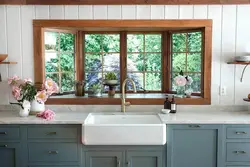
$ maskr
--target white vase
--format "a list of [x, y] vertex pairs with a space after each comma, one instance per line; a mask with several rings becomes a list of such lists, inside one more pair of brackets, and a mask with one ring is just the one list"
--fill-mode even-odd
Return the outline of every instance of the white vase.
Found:
[[23, 109], [21, 108], [20, 107], [19, 116], [22, 117], [27, 117], [28, 116], [30, 112], [30, 109], [31, 108], [27, 107]]
[[43, 103], [39, 103], [38, 101], [34, 100], [30, 102], [32, 103], [31, 104], [30, 115], [35, 115], [40, 112], [45, 111], [45, 104]]

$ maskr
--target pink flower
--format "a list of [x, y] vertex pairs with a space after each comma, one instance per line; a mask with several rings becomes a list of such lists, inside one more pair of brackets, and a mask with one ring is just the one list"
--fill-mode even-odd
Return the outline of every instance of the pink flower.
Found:
[[38, 102], [42, 103], [46, 102], [46, 101], [48, 97], [45, 90], [44, 90], [37, 92], [36, 96], [35, 97], [35, 98]]
[[24, 83], [28, 83], [26, 82], [31, 83], [32, 83], [32, 79], [30, 78], [26, 78], [25, 80], [24, 78]]
[[12, 77], [8, 78], [8, 84], [10, 85], [14, 85], [12, 84], [18, 83], [16, 82], [20, 80], [21, 79], [17, 76], [15, 75]]
[[46, 90], [48, 95], [50, 96], [51, 95], [54, 93], [57, 93], [59, 90], [58, 86], [51, 78], [47, 78], [43, 86]]
[[178, 75], [180, 76], [175, 77], [175, 79], [174, 79], [177, 86], [185, 86], [187, 82], [186, 78], [184, 76]]
[[17, 101], [20, 97], [21, 95], [21, 89], [19, 87], [15, 86], [13, 86], [12, 90], [12, 94]]
[[55, 114], [52, 110], [48, 109], [44, 111], [37, 114], [37, 117], [39, 117], [43, 118], [47, 120], [53, 120], [55, 116]]

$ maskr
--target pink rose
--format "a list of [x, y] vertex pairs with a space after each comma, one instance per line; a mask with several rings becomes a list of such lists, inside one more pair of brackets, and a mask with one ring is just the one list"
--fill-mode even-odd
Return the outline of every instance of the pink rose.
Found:
[[53, 94], [53, 93], [57, 93], [59, 90], [58, 86], [51, 78], [47, 78], [43, 86], [44, 88], [45, 90], [46, 88], [47, 93], [49, 96]]
[[47, 120], [53, 120], [55, 116], [55, 114], [52, 110], [48, 109], [44, 111], [37, 114], [37, 117], [39, 117], [43, 118]]
[[15, 75], [12, 77], [8, 78], [8, 84], [10, 85], [14, 85], [12, 84], [18, 83], [16, 82], [20, 80], [21, 79], [17, 76]]
[[31, 83], [32, 83], [32, 79], [30, 78], [26, 78], [25, 80], [24, 78], [24, 83], [28, 83], [26, 82]]
[[12, 94], [17, 101], [20, 97], [21, 95], [21, 89], [19, 87], [15, 86], [13, 86], [12, 90]]
[[35, 97], [35, 98], [38, 102], [42, 103], [47, 102], [45, 101], [49, 98], [48, 97], [45, 90], [44, 90], [37, 92], [36, 96]]
[[187, 82], [186, 78], [184, 76], [178, 75], [180, 76], [175, 77], [175, 79], [174, 79], [177, 86], [185, 86]]

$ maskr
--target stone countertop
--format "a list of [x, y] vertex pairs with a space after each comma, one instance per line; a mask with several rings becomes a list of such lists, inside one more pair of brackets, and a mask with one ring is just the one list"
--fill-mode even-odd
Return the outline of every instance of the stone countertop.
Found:
[[[250, 124], [250, 110], [249, 112], [247, 106], [234, 107], [236, 106], [228, 106], [221, 107], [215, 106], [178, 106], [178, 110], [176, 114], [162, 114], [160, 113], [162, 106], [132, 106], [127, 108], [126, 114], [132, 113], [137, 114], [155, 113], [159, 115], [163, 123], [168, 124]], [[19, 117], [18, 111], [9, 109], [4, 110], [0, 110], [0, 124], [83, 124], [89, 113], [93, 112], [96, 113], [102, 112], [107, 113], [120, 113], [120, 106], [100, 106], [96, 105], [90, 106], [66, 106], [49, 106], [48, 108], [52, 109], [56, 114], [55, 119], [48, 121], [44, 119], [35, 116], [23, 117], [25, 118]]]

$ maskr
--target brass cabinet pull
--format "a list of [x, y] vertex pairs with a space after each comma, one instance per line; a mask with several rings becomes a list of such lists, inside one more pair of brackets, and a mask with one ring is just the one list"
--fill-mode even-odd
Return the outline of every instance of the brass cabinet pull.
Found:
[[4, 147], [5, 148], [9, 146], [7, 145], [0, 145], [0, 147]]
[[56, 135], [56, 132], [48, 132], [45, 134], [50, 135]]
[[199, 125], [189, 125], [190, 128], [199, 128], [201, 126]]
[[7, 132], [0, 132], [0, 135], [7, 135]]
[[235, 154], [246, 154], [246, 152], [244, 151], [234, 151]]
[[117, 167], [120, 167], [120, 163], [121, 164], [119, 159], [117, 162]]
[[47, 153], [52, 154], [58, 154], [60, 152], [56, 151], [50, 151]]
[[234, 132], [238, 135], [246, 134], [248, 133], [243, 131], [241, 132]]

